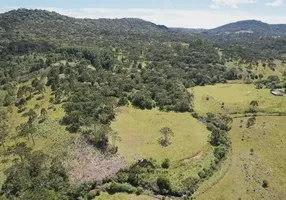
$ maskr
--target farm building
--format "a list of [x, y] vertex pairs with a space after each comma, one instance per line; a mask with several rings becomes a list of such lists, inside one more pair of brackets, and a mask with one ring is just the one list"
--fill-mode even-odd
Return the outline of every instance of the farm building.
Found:
[[280, 91], [276, 89], [273, 89], [269, 92], [272, 92], [270, 93], [276, 96], [285, 96], [283, 95], [285, 94]]

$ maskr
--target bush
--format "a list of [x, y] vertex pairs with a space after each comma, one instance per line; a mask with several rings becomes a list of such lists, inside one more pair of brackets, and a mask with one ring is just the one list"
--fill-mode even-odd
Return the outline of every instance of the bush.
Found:
[[198, 113], [194, 112], [192, 112], [192, 117], [196, 118], [197, 120], [199, 117]]
[[118, 101], [118, 106], [124, 106], [128, 104], [128, 98], [126, 97], [120, 97]]
[[128, 181], [131, 185], [136, 186], [138, 186], [140, 182], [140, 179], [138, 175], [134, 173], [130, 173], [128, 177]]
[[192, 194], [195, 192], [198, 187], [198, 184], [200, 180], [198, 179], [200, 178], [194, 177], [190, 177], [186, 179], [183, 181], [183, 183], [186, 189], [187, 190]]
[[166, 194], [171, 193], [171, 186], [170, 182], [168, 178], [164, 176], [159, 176], [157, 179], [157, 185], [161, 193], [162, 194]]
[[170, 164], [170, 160], [169, 159], [165, 159], [162, 163], [161, 166], [162, 168], [167, 169], [169, 168]]
[[139, 187], [139, 189], [138, 187], [135, 193], [136, 195], [140, 195], [143, 194], [144, 191], [143, 188]]
[[263, 180], [262, 187], [264, 188], [268, 188], [269, 186], [269, 182], [267, 180]]
[[89, 200], [93, 200], [95, 197], [100, 195], [100, 191], [98, 190], [91, 190], [87, 195], [87, 199]]
[[137, 191], [136, 188], [130, 185], [125, 183], [126, 184], [123, 184], [117, 183], [113, 181], [113, 182], [110, 183], [107, 187], [107, 192], [111, 194], [120, 193], [120, 192], [123, 193], [130, 193], [128, 194], [135, 193]]
[[214, 156], [219, 160], [223, 160], [221, 159], [225, 158], [227, 151], [228, 150], [224, 147], [218, 147], [214, 149]]

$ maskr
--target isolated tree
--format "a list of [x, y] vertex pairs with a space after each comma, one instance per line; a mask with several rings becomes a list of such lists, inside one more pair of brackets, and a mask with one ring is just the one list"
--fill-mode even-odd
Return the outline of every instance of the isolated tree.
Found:
[[23, 98], [22, 97], [16, 105], [19, 109], [22, 109], [27, 103], [26, 99]]
[[258, 107], [258, 101], [256, 101], [254, 100], [250, 102], [250, 107], [251, 105], [250, 112], [255, 112], [255, 107]]
[[250, 102], [250, 105], [253, 107], [257, 107], [258, 106], [258, 102], [254, 100]]
[[43, 121], [47, 119], [47, 114], [48, 114], [46, 109], [44, 108], [42, 108], [40, 114], [42, 122]]
[[255, 124], [256, 120], [257, 119], [253, 116], [254, 117], [249, 118], [247, 121], [246, 127], [249, 128]]
[[172, 136], [173, 138], [174, 134], [172, 130], [170, 129], [172, 128], [166, 127], [164, 127], [159, 131], [162, 135], [163, 136], [159, 138], [159, 142], [161, 145], [166, 147], [167, 146], [171, 144], [170, 137]]
[[35, 120], [37, 117], [37, 113], [32, 109], [30, 109], [27, 113], [28, 118], [29, 116], [28, 122], [32, 124]]
[[268, 188], [269, 186], [269, 182], [267, 180], [263, 180], [262, 187], [264, 188]]
[[119, 143], [121, 141], [121, 137], [119, 136], [118, 132], [114, 131], [112, 131], [108, 134], [111, 136], [112, 142], [112, 144], [115, 148], [116, 145], [117, 140]]
[[27, 137], [28, 141], [30, 138], [31, 137], [33, 144], [34, 146], [35, 144], [35, 143], [33, 135], [35, 134], [36, 130], [36, 129], [32, 123], [28, 122], [23, 124], [22, 124], [18, 127], [17, 128], [18, 132], [18, 136], [21, 137]]
[[20, 157], [20, 158], [22, 162], [24, 158], [25, 157], [30, 153], [32, 149], [26, 146], [28, 145], [24, 142], [22, 142], [17, 144], [16, 145], [13, 150], [13, 153], [18, 156]]

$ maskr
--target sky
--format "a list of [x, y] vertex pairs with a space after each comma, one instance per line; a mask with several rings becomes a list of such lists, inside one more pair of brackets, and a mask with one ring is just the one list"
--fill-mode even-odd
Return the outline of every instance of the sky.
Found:
[[139, 18], [170, 27], [199, 28], [212, 28], [232, 22], [244, 20], [254, 19], [273, 24], [286, 24], [286, 0], [40, 0], [0, 0], [0, 13], [19, 8], [46, 9], [44, 10], [55, 11], [61, 14], [73, 17], [80, 18], [122, 18], [126, 17]]

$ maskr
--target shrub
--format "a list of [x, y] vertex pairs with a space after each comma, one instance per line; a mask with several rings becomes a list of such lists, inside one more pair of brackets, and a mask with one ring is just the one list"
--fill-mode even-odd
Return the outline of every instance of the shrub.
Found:
[[171, 192], [171, 186], [170, 182], [168, 178], [164, 176], [159, 176], [157, 179], [157, 185], [162, 195], [163, 194], [167, 194]]
[[214, 156], [219, 160], [223, 160], [221, 159], [225, 158], [227, 151], [227, 149], [223, 147], [218, 147], [214, 149]]
[[197, 120], [199, 117], [198, 113], [194, 112], [192, 112], [192, 117], [196, 118]]
[[118, 101], [118, 106], [124, 106], [128, 104], [128, 98], [126, 97], [120, 97]]
[[198, 187], [199, 179], [196, 177], [189, 177], [183, 181], [183, 183], [187, 191], [188, 190], [192, 195]]
[[107, 187], [107, 192], [111, 194], [120, 193], [120, 192], [123, 193], [130, 193], [128, 194], [134, 193], [136, 192], [136, 188], [130, 185], [125, 183], [126, 184], [123, 184], [117, 183], [113, 181], [113, 182], [110, 183]]
[[267, 180], [263, 180], [262, 187], [264, 188], [268, 188], [269, 186], [269, 182]]
[[128, 181], [131, 185], [136, 186], [138, 186], [140, 182], [140, 179], [138, 175], [134, 173], [130, 173], [128, 177]]
[[169, 168], [170, 164], [170, 160], [169, 159], [165, 159], [162, 163], [161, 166], [162, 168], [167, 169]]

